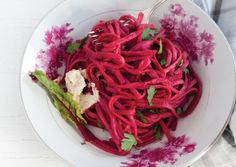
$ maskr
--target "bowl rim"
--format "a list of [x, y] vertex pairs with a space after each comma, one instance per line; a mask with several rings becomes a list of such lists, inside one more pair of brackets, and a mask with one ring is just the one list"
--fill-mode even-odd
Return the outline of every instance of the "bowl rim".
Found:
[[[49, 144], [45, 142], [35, 128], [35, 127], [30, 119], [29, 115], [26, 109], [22, 91], [22, 81], [23, 75], [22, 71], [23, 67], [23, 60], [24, 62], [26, 52], [33, 37], [35, 35], [38, 28], [42, 23], [44, 19], [45, 19], [54, 11], [60, 6], [70, 1], [71, 0], [65, 0], [63, 1], [62, 1], [57, 4], [44, 15], [40, 20], [31, 34], [30, 38], [28, 40], [23, 52], [23, 56], [21, 57], [19, 81], [20, 91], [21, 102], [23, 103], [24, 113], [26, 118], [29, 123], [32, 130], [35, 135], [39, 140], [39, 142], [43, 144], [45, 146], [51, 151], [56, 154], [58, 158], [67, 163], [73, 166], [73, 164], [64, 158], [52, 148]], [[218, 141], [221, 138], [224, 131], [231, 119], [233, 113], [236, 106], [236, 90], [235, 88], [234, 95], [234, 96], [228, 117], [222, 128], [218, 134], [212, 142], [196, 156], [188, 161], [189, 162], [182, 164], [186, 167], [193, 164], [193, 163], [197, 161], [207, 153]], [[206, 13], [196, 4], [191, 0], [187, 0], [190, 4], [196, 7], [200, 11], [204, 14], [204, 16], [208, 18], [210, 22], [214, 24], [216, 29], [217, 29], [223, 38], [224, 42], [226, 45], [228, 49], [231, 54], [231, 57], [233, 61], [234, 69], [234, 81], [236, 84], [236, 59], [233, 52], [231, 47], [227, 39], [222, 31], [217, 24], [213, 21], [211, 17]]]

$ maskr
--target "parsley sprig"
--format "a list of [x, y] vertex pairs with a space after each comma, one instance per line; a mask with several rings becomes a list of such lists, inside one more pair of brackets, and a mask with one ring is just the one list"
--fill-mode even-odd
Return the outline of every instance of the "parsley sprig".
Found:
[[185, 68], [184, 66], [183, 71], [185, 74], [189, 74], [190, 73], [188, 68], [186, 66]]
[[158, 53], [159, 55], [163, 53], [163, 46], [161, 38], [160, 40], [159, 49]]
[[155, 133], [155, 137], [157, 140], [161, 140], [161, 129], [162, 129], [160, 125], [159, 124], [155, 126], [154, 129]]
[[69, 44], [66, 49], [66, 52], [70, 54], [74, 54], [76, 51], [78, 49], [82, 47], [86, 41], [88, 37], [85, 37], [81, 39], [79, 43], [75, 42]]
[[121, 149], [125, 151], [130, 151], [131, 150], [133, 146], [137, 145], [137, 142], [135, 138], [132, 134], [124, 133], [124, 137], [121, 142]]
[[154, 105], [152, 104], [152, 100], [156, 92], [155, 87], [154, 86], [150, 86], [148, 90], [147, 91], [147, 99], [150, 106]]
[[145, 40], [150, 40], [151, 38], [151, 34], [150, 36], [151, 29], [149, 28], [148, 28], [144, 29], [144, 31], [142, 33], [142, 39]]
[[141, 111], [138, 111], [137, 114], [139, 118], [143, 123], [147, 123], [147, 119], [146, 121], [145, 117]]

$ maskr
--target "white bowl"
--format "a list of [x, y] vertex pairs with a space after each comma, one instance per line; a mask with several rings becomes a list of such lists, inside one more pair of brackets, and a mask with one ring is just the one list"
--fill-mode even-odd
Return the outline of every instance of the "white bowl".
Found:
[[[120, 15], [130, 13], [136, 15], [137, 13], [151, 7], [156, 1], [152, 0], [147, 1], [143, 0], [131, 0], [127, 1], [123, 0], [115, 0], [111, 1], [105, 0], [99, 0], [95, 1], [89, 0], [68, 0], [59, 5], [43, 19], [35, 31], [26, 49], [23, 61], [21, 73], [21, 88], [22, 96], [26, 111], [31, 122], [35, 130], [45, 143], [60, 156], [75, 166], [81, 167], [82, 166], [91, 167], [95, 165], [99, 167], [122, 166], [121, 162], [131, 162], [129, 156], [123, 157], [115, 156], [104, 152], [90, 145], [80, 145], [84, 141], [79, 134], [64, 121], [49, 100], [44, 90], [33, 83], [28, 75], [30, 71], [34, 71], [37, 53], [44, 47], [43, 39], [45, 31], [56, 25], [58, 26], [69, 22], [75, 29], [70, 35], [75, 38], [83, 36], [87, 34], [92, 25], [101, 19], [105, 19], [118, 18]], [[187, 15], [186, 17], [193, 15], [199, 17], [197, 31], [202, 32], [205, 30], [214, 36], [215, 49], [213, 50], [214, 62], [210, 63], [206, 66], [203, 60], [198, 63], [193, 64], [194, 68], [199, 75], [203, 83], [203, 94], [201, 99], [194, 112], [187, 117], [179, 121], [178, 127], [174, 135], [179, 136], [185, 135], [189, 137], [191, 142], [196, 142], [195, 150], [189, 154], [183, 156], [175, 155], [177, 160], [174, 164], [157, 162], [161, 166], [166, 167], [170, 166], [181, 167], [189, 165], [202, 156], [216, 141], [221, 135], [230, 118], [232, 109], [233, 109], [235, 100], [235, 68], [233, 54], [223, 34], [217, 26], [201, 9], [191, 2], [186, 0], [172, 0], [163, 4], [155, 13], [157, 18], [163, 18], [165, 14], [170, 13], [169, 8], [169, 4], [181, 4]], [[149, 145], [145, 148], [152, 148], [161, 147], [164, 145], [160, 142]], [[138, 153], [139, 149], [132, 152]]]

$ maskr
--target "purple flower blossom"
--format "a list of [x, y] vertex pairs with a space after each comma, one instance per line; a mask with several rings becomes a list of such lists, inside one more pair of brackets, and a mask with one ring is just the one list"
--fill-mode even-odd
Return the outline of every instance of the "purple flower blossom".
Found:
[[67, 23], [63, 25], [59, 27], [60, 26], [53, 26], [50, 30], [45, 33], [45, 36], [44, 41], [46, 45], [46, 49], [40, 51], [37, 57], [38, 61], [37, 60], [38, 64], [36, 64], [36, 69], [43, 69], [48, 77], [48, 78], [53, 79], [55, 79], [60, 76], [60, 74], [59, 70], [64, 64], [64, 60], [63, 56], [64, 54], [65, 48], [70, 41], [71, 43], [72, 38], [67, 35], [74, 29], [70, 28], [70, 24]]
[[199, 32], [197, 28], [198, 28], [198, 23], [197, 23], [199, 19], [198, 17], [192, 15], [188, 17], [180, 4], [170, 4], [169, 9], [170, 13], [164, 15], [163, 19], [160, 20], [161, 27], [166, 30], [166, 35], [170, 37], [174, 40], [178, 42], [180, 46], [184, 48], [188, 53], [190, 60], [200, 61], [202, 58], [207, 66], [209, 60], [212, 64], [213, 60], [213, 51], [215, 47], [214, 38], [212, 34], [208, 33], [204, 30], [203, 32]]
[[194, 151], [196, 147], [196, 143], [190, 141], [190, 138], [189, 138], [184, 135], [175, 138], [171, 141], [166, 142], [162, 143], [164, 145], [163, 146], [155, 148], [147, 148], [143, 150], [141, 150], [138, 154], [134, 154], [129, 157], [130, 162], [122, 162], [121, 165], [123, 167], [155, 167], [162, 163], [167, 164], [172, 164], [172, 165], [176, 163], [179, 157], [190, 153]]
[[171, 4], [169, 7], [170, 12], [174, 14], [175, 15], [185, 17], [186, 15], [184, 10], [181, 5], [182, 4]]
[[205, 31], [201, 33], [200, 34], [200, 41], [205, 41], [211, 43], [213, 42], [213, 35], [208, 33]]
[[63, 25], [59, 27], [60, 26], [53, 26], [50, 30], [45, 33], [45, 38], [44, 40], [47, 46], [52, 45], [57, 46], [65, 44], [71, 40], [71, 38], [66, 35], [71, 32], [73, 29], [74, 28], [70, 28], [70, 24], [68, 23], [67, 23]]
[[175, 28], [175, 26], [177, 23], [176, 19], [175, 19], [174, 15], [165, 15], [164, 17], [165, 19], [160, 20], [160, 22], [162, 26], [162, 28], [169, 32], [173, 32]]

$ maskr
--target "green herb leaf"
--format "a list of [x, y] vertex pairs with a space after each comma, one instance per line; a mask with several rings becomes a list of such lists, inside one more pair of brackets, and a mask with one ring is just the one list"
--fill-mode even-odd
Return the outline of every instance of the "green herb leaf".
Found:
[[160, 40], [159, 49], [158, 53], [159, 55], [163, 53], [163, 46], [161, 38]]
[[147, 99], [150, 106], [152, 106], [152, 101], [154, 94], [155, 96], [156, 91], [154, 86], [150, 86], [148, 90], [147, 91]]
[[189, 69], [185, 67], [184, 66], [183, 71], [185, 74], [189, 74]]
[[147, 123], [147, 119], [146, 121], [145, 117], [141, 111], [138, 111], [137, 114], [140, 119], [143, 123]]
[[151, 30], [150, 28], [148, 28], [144, 29], [144, 31], [142, 33], [142, 39], [145, 40], [150, 40], [151, 38], [150, 34]]
[[76, 50], [80, 47], [80, 43], [70, 43], [67, 48], [66, 51], [66, 52], [70, 54], [74, 54]]
[[70, 115], [66, 110], [67, 110], [61, 103], [54, 95], [50, 95], [51, 101], [52, 99], [53, 104], [55, 107], [60, 113], [62, 118], [73, 126], [76, 127], [76, 124]]
[[161, 127], [158, 123], [158, 125], [156, 125], [154, 129], [155, 131], [155, 137], [157, 140], [161, 140]]
[[49, 93], [56, 97], [58, 100], [62, 102], [65, 107], [69, 109], [81, 120], [85, 123], [86, 123], [85, 119], [83, 118], [81, 114], [80, 109], [77, 103], [73, 98], [71, 94], [67, 92], [64, 92], [62, 88], [55, 82], [52, 80], [48, 79], [46, 75], [41, 71], [37, 70], [37, 71], [31, 73], [31, 75], [37, 78], [38, 82], [44, 86], [44, 87], [48, 92]]
[[183, 112], [181, 108], [179, 106], [176, 110], [176, 112], [178, 115], [182, 113]]
[[165, 59], [161, 59], [160, 64], [162, 65], [160, 66], [165, 66], [167, 62], [166, 61]]
[[124, 137], [121, 142], [121, 149], [125, 151], [130, 151], [131, 150], [133, 146], [137, 145], [137, 142], [134, 136], [130, 134], [126, 133], [124, 133]]
[[79, 43], [70, 43], [67, 47], [66, 52], [70, 54], [74, 54], [77, 49], [82, 47], [86, 41], [88, 37], [87, 35], [86, 37], [82, 38]]

